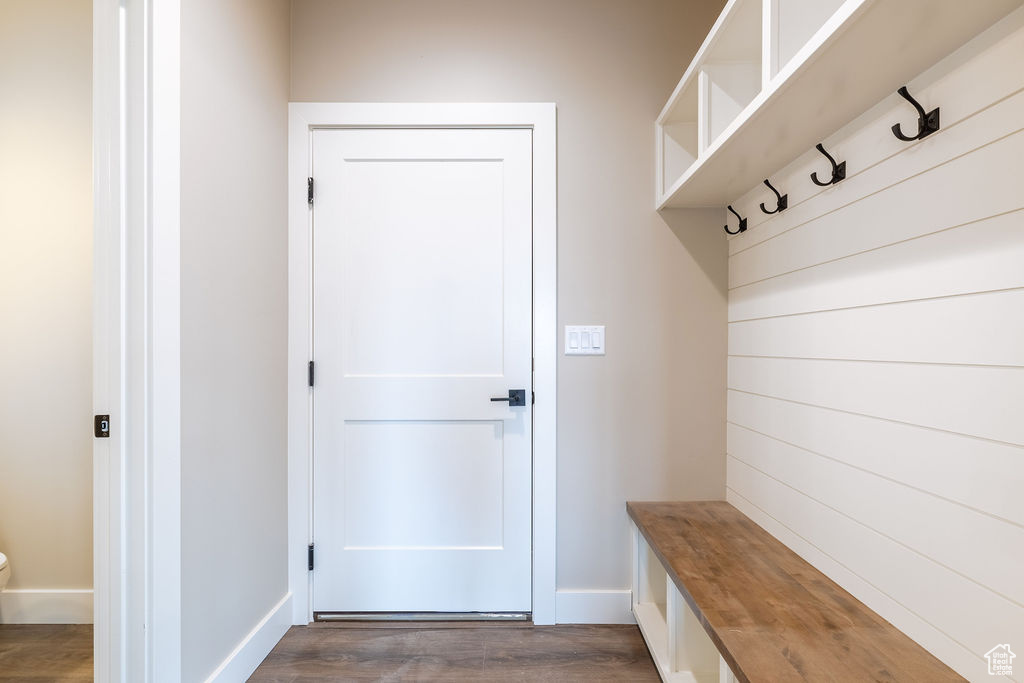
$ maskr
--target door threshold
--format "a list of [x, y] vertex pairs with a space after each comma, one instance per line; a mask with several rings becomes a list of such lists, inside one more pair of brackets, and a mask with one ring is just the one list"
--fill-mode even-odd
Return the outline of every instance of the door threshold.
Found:
[[314, 612], [314, 621], [329, 623], [357, 623], [364, 625], [371, 623], [410, 623], [415, 624], [444, 622], [449, 623], [472, 624], [502, 622], [531, 622], [532, 614], [528, 612], [370, 612]]

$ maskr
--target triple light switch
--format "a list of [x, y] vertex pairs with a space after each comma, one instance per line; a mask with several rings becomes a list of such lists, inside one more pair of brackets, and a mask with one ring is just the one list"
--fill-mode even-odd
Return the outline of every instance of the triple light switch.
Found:
[[565, 329], [565, 355], [605, 355], [605, 327], [589, 325], [581, 326], [567, 325]]

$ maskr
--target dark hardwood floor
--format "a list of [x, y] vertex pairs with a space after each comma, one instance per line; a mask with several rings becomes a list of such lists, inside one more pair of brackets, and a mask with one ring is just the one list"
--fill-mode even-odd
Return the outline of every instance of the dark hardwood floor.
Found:
[[93, 630], [91, 625], [0, 625], [0, 681], [91, 681], [93, 677]]
[[[636, 626], [573, 626], [539, 627], [516, 625], [367, 625], [358, 627], [318, 624], [307, 627], [293, 627], [249, 680], [258, 682], [309, 683], [316, 681], [600, 681], [656, 682], [659, 678]], [[91, 625], [0, 625], [0, 682], [91, 681], [93, 670]]]
[[608, 626], [574, 625], [537, 627], [527, 626], [478, 626], [444, 627], [435, 625], [359, 627], [316, 624], [305, 627], [292, 627], [249, 680], [261, 683], [310, 683], [314, 681], [600, 681], [657, 682], [659, 678], [636, 626]]

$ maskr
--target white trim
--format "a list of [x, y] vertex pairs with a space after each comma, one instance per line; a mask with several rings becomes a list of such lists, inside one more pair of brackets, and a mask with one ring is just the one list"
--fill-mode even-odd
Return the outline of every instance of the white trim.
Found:
[[557, 454], [556, 431], [558, 333], [557, 324], [557, 118], [556, 107], [552, 104], [538, 106], [533, 118], [534, 142], [534, 235], [533, 258], [534, 284], [534, 389], [537, 395], [534, 410], [534, 506], [533, 622], [539, 625], [554, 624], [556, 619], [556, 526]]
[[124, 536], [122, 531], [123, 499], [122, 468], [124, 429], [121, 314], [121, 200], [122, 192], [121, 155], [120, 69], [122, 58], [119, 34], [120, 9], [118, 0], [94, 0], [93, 9], [93, 405], [95, 414], [111, 414], [111, 438], [93, 440], [93, 567], [94, 677], [97, 682], [124, 680], [124, 622], [125, 584], [123, 578]]
[[94, 0], [94, 170], [94, 412], [111, 414], [111, 439], [97, 440], [94, 447], [94, 495], [95, 681], [168, 681], [180, 679], [180, 602], [179, 273], [179, 136], [180, 0]]
[[632, 592], [628, 590], [557, 590], [557, 624], [636, 624], [632, 611]]
[[149, 681], [147, 664], [148, 648], [146, 629], [151, 578], [147, 569], [148, 494], [147, 465], [150, 458], [147, 439], [147, 303], [148, 299], [147, 274], [149, 263], [146, 252], [151, 227], [147, 217], [149, 173], [147, 134], [149, 130], [147, 111], [149, 96], [149, 0], [122, 0], [124, 43], [122, 57], [122, 145], [119, 171], [121, 186], [120, 320], [121, 348], [121, 419], [114, 425], [123, 435], [120, 464], [121, 542], [120, 562], [123, 624], [119, 678], [112, 672], [111, 681]]
[[180, 0], [146, 0], [150, 43], [148, 51], [147, 145], [147, 241], [145, 255], [148, 264], [145, 330], [147, 391], [146, 401], [146, 492], [148, 525], [146, 529], [146, 653], [146, 681], [179, 681], [181, 677], [181, 530], [180, 346], [181, 330], [180, 301], [180, 129], [180, 69], [181, 61]]
[[292, 595], [289, 591], [264, 617], [207, 679], [207, 683], [224, 683], [247, 680], [289, 629], [292, 621]]
[[123, 310], [125, 386], [125, 494], [126, 576], [125, 681], [180, 681], [180, 356], [179, 259], [180, 163], [180, 0], [122, 0], [126, 9], [124, 181]]
[[310, 166], [310, 129], [317, 127], [370, 127], [393, 126], [422, 127], [527, 127], [533, 130], [534, 213], [533, 262], [534, 277], [533, 336], [535, 366], [533, 524], [533, 619], [536, 624], [554, 624], [556, 612], [556, 522], [556, 361], [558, 352], [556, 306], [557, 240], [556, 217], [556, 105], [549, 103], [463, 104], [290, 103], [289, 108], [289, 320], [288, 391], [289, 587], [294, 596], [292, 623], [307, 624], [312, 618], [309, 572], [306, 563], [306, 546], [311, 542], [310, 447], [311, 395], [307, 383], [307, 364], [310, 359], [311, 287], [309, 224], [306, 184]]
[[93, 624], [93, 590], [43, 590], [16, 589], [0, 592], [0, 624]]

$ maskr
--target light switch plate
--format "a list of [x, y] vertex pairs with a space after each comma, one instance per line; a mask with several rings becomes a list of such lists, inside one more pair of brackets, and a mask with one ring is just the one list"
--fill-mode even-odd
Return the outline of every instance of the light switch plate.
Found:
[[605, 326], [585, 325], [581, 326], [568, 324], [565, 328], [565, 355], [605, 355]]

